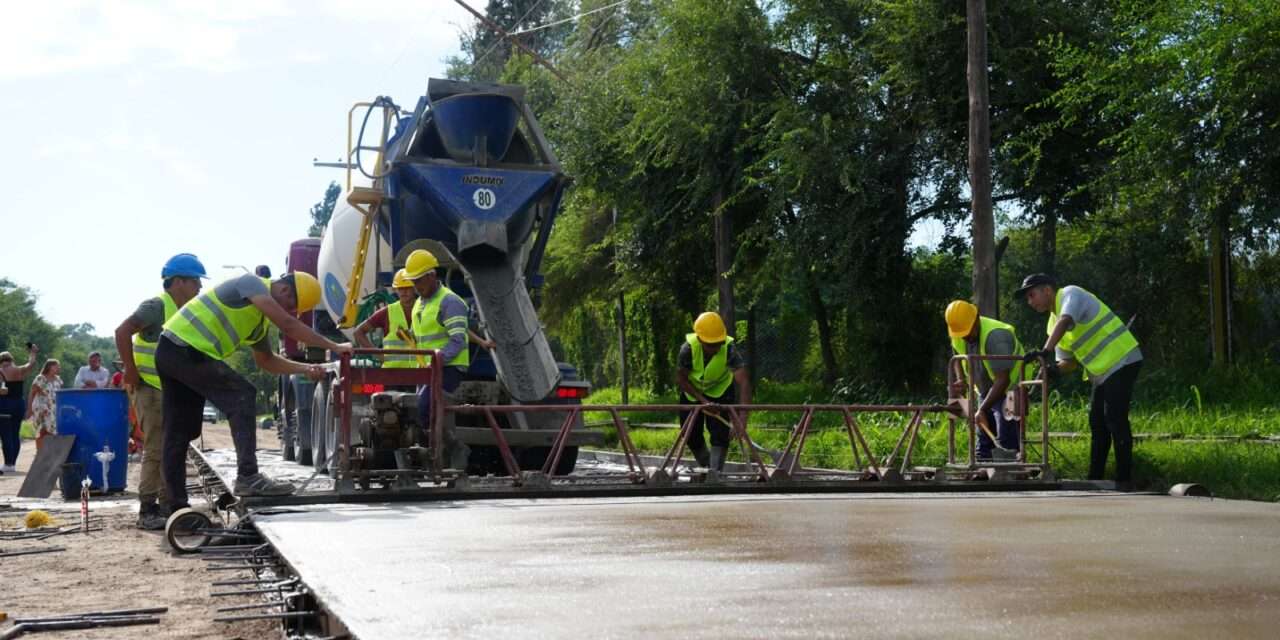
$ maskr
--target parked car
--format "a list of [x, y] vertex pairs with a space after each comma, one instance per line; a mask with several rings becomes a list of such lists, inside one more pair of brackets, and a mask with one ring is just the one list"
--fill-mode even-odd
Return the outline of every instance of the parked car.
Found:
[[206, 404], [203, 410], [203, 421], [212, 423], [217, 421], [219, 418], [216, 408], [210, 405]]

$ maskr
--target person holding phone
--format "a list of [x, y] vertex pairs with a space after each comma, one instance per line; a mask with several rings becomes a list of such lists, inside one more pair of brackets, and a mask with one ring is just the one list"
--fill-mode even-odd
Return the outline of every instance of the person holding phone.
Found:
[[23, 392], [24, 381], [36, 360], [36, 356], [39, 350], [35, 344], [27, 342], [27, 362], [20, 366], [16, 365], [13, 355], [7, 351], [0, 352], [0, 377], [5, 387], [5, 393], [0, 396], [0, 446], [3, 450], [3, 465], [0, 470], [6, 473], [16, 472], [16, 464], [21, 445], [20, 429], [27, 410]]

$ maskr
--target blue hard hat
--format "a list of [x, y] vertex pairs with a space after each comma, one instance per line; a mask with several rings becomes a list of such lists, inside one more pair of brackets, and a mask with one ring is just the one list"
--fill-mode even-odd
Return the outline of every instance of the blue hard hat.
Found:
[[172, 256], [165, 264], [162, 269], [162, 278], [179, 277], [192, 277], [207, 278], [205, 267], [195, 255], [188, 253], [183, 253]]

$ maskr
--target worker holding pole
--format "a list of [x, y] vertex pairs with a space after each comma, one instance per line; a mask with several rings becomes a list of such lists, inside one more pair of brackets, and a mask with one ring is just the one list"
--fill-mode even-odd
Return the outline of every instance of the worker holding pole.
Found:
[[1049, 275], [1039, 273], [1027, 276], [1015, 295], [1025, 296], [1028, 304], [1039, 313], [1049, 313], [1047, 337], [1042, 350], [1028, 353], [1027, 358], [1054, 358], [1059, 371], [1069, 372], [1081, 366], [1092, 385], [1089, 419], [1091, 435], [1091, 453], [1088, 480], [1102, 480], [1110, 447], [1114, 441], [1116, 464], [1116, 490], [1132, 490], [1132, 439], [1129, 412], [1133, 391], [1143, 358], [1137, 341], [1126, 325], [1111, 309], [1092, 293], [1078, 286], [1057, 287], [1056, 281]]
[[[1006, 451], [1018, 451], [1020, 447], [1021, 421], [1005, 412], [1005, 401], [1010, 392], [1018, 393], [1024, 367], [1014, 360], [984, 361], [977, 374], [970, 375], [968, 361], [959, 361], [949, 371], [951, 381], [949, 390], [952, 397], [967, 397], [970, 385], [977, 387], [981, 401], [973, 412], [979, 426], [976, 456], [978, 460], [991, 460], [995, 445]], [[999, 356], [1024, 356], [1023, 348], [1012, 326], [989, 317], [980, 316], [975, 305], [965, 300], [955, 300], [947, 306], [944, 315], [953, 350], [956, 355]]]
[[[416, 348], [413, 333], [412, 313], [418, 297], [413, 281], [407, 278], [403, 268], [395, 273], [392, 286], [398, 298], [397, 302], [380, 309], [355, 328], [353, 336], [357, 345], [368, 348], [375, 348], [368, 335], [376, 329], [381, 329], [383, 335], [382, 348], [388, 350], [408, 350]], [[388, 355], [383, 356], [383, 368], [413, 368], [419, 366], [418, 359], [412, 355]]]
[[197, 257], [188, 252], [172, 256], [163, 266], [161, 273], [163, 291], [161, 295], [144, 300], [115, 330], [115, 341], [123, 366], [123, 383], [130, 396], [138, 426], [143, 434], [141, 473], [138, 492], [140, 503], [137, 528], [147, 530], [163, 530], [170, 510], [161, 472], [163, 444], [163, 403], [162, 384], [156, 366], [156, 349], [164, 324], [183, 306], [201, 292], [203, 279], [207, 279], [206, 269]]
[[[412, 252], [407, 258], [404, 270], [405, 278], [412, 282], [419, 297], [413, 308], [412, 318], [414, 338], [418, 350], [440, 350], [445, 364], [442, 369], [443, 391], [450, 394], [458, 388], [469, 365], [470, 357], [467, 345], [469, 312], [466, 302], [440, 282], [437, 271], [439, 260], [428, 251], [420, 249]], [[444, 454], [450, 469], [465, 470], [470, 451], [468, 446], [456, 439], [452, 421], [446, 420], [442, 426]], [[418, 404], [420, 424], [425, 428], [430, 426], [431, 390], [427, 384], [418, 389]]]
[[290, 361], [273, 352], [268, 337], [269, 324], [275, 324], [282, 332], [300, 342], [339, 353], [352, 353], [350, 343], [333, 343], [299, 321], [296, 316], [314, 308], [321, 298], [320, 285], [313, 275], [295, 270], [274, 281], [249, 273], [221, 283], [185, 304], [165, 323], [156, 350], [155, 364], [162, 384], [164, 437], [162, 471], [171, 509], [175, 511], [189, 506], [186, 489], [186, 451], [190, 442], [201, 434], [204, 402], [209, 401], [228, 417], [237, 457], [237, 474], [233, 491], [236, 496], [276, 496], [292, 494], [294, 485], [274, 480], [259, 472], [256, 456], [255, 387], [224, 362], [242, 345], [250, 345], [256, 366], [270, 373], [282, 375], [303, 374], [316, 381], [325, 377], [324, 367]]
[[[749, 404], [751, 400], [750, 378], [741, 355], [735, 347], [733, 338], [727, 335], [726, 327], [720, 315], [714, 312], [704, 312], [694, 321], [692, 333], [688, 334], [678, 353], [676, 382], [680, 392], [680, 404]], [[728, 417], [704, 411], [700, 414], [689, 435], [688, 444], [699, 465], [717, 471], [723, 470], [728, 447], [731, 439], [731, 429]], [[711, 447], [709, 452], [704, 439], [704, 428], [709, 432]], [[691, 412], [681, 412], [681, 422], [683, 426]]]

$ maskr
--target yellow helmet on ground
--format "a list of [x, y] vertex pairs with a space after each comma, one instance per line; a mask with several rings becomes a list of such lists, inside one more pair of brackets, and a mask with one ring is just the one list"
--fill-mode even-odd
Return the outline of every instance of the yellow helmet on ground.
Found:
[[404, 269], [405, 277], [411, 281], [417, 280], [438, 267], [439, 263], [437, 259], [433, 254], [426, 250], [420, 249], [412, 251], [406, 260], [406, 264]]
[[317, 279], [309, 273], [294, 270], [292, 274], [296, 300], [296, 314], [300, 315], [315, 308], [321, 299], [321, 288]]
[[725, 342], [727, 335], [726, 327], [720, 315], [715, 312], [704, 312], [698, 316], [693, 325], [694, 332], [700, 341], [711, 344]]
[[405, 269], [400, 269], [395, 274], [393, 280], [393, 288], [397, 289], [410, 287], [414, 286], [412, 280], [407, 277]]
[[944, 315], [948, 328], [949, 336], [953, 338], [962, 338], [968, 336], [971, 331], [978, 316], [978, 310], [976, 306], [969, 302], [962, 300], [955, 300], [948, 305]]

